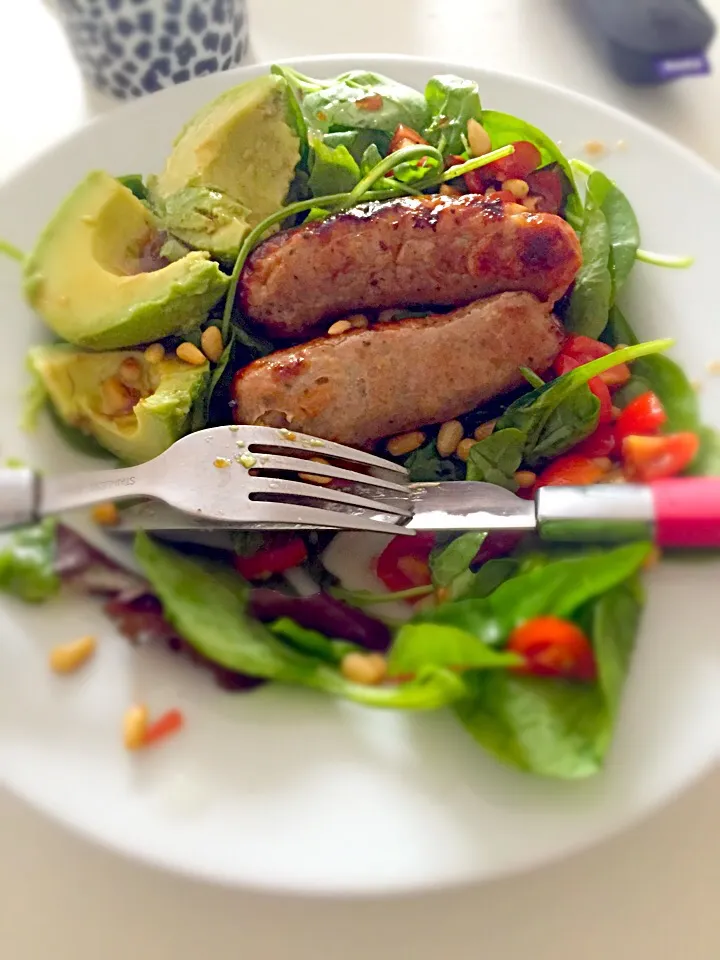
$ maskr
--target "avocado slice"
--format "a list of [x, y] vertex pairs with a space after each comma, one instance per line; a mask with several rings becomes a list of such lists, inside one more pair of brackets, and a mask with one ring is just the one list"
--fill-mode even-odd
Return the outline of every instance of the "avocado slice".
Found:
[[209, 364], [193, 366], [172, 356], [150, 364], [142, 351], [84, 352], [64, 343], [34, 347], [29, 354], [29, 364], [43, 383], [56, 413], [64, 422], [95, 438], [100, 445], [126, 463], [140, 463], [158, 456], [186, 432], [193, 403], [207, 385]]
[[300, 140], [287, 121], [289, 90], [286, 79], [268, 74], [232, 88], [210, 103], [188, 122], [177, 138], [164, 169], [151, 184], [151, 196], [167, 213], [166, 228], [186, 243], [210, 251], [221, 259], [234, 259], [240, 243], [248, 231], [280, 207], [286, 196], [300, 157]]
[[67, 197], [44, 230], [36, 246], [24, 263], [24, 289], [27, 300], [56, 334], [73, 344], [95, 350], [113, 349], [144, 343], [172, 334], [183, 334], [199, 326], [225, 291], [230, 281], [206, 252], [193, 251], [171, 264], [158, 254], [163, 238], [155, 215], [125, 186], [104, 171], [93, 171]]

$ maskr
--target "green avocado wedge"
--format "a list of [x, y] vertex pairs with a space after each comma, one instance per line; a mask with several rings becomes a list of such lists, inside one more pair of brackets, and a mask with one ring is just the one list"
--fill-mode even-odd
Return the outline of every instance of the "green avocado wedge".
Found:
[[227, 288], [228, 279], [204, 251], [193, 251], [171, 264], [151, 252], [160, 241], [159, 225], [153, 214], [130, 190], [104, 171], [91, 172], [62, 203], [40, 236], [36, 246], [24, 263], [24, 292], [29, 303], [55, 333], [68, 342], [92, 350], [116, 349], [152, 341], [173, 334], [183, 335], [199, 326]]
[[191, 406], [206, 384], [209, 374], [209, 364], [194, 366], [172, 357], [150, 364], [141, 351], [85, 352], [66, 344], [38, 346], [29, 352], [29, 364], [40, 379], [57, 414], [65, 423], [96, 439], [100, 445], [126, 463], [140, 463], [158, 456], [187, 431]]
[[150, 184], [151, 201], [165, 217], [168, 230], [191, 246], [210, 251], [221, 260], [234, 260], [241, 242], [247, 232], [283, 205], [300, 156], [300, 140], [287, 122], [289, 91], [285, 78], [269, 75], [254, 79], [228, 90], [205, 107], [187, 123], [177, 138], [163, 170]]

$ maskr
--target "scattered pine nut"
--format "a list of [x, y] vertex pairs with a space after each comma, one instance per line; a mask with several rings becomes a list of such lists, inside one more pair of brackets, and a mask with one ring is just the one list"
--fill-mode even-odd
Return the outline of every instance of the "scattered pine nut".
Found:
[[224, 348], [222, 334], [220, 330], [217, 326], [209, 326], [201, 333], [201, 348], [206, 358], [212, 362], [218, 362], [222, 355]]
[[179, 359], [189, 364], [198, 366], [206, 363], [206, 357], [200, 349], [188, 341], [180, 344], [176, 350], [176, 354]]
[[462, 195], [460, 191], [448, 184], [442, 183], [439, 188], [439, 193], [444, 196], [453, 197], [457, 197]]
[[497, 422], [497, 419], [493, 419], [478, 425], [473, 434], [476, 441], [481, 441], [491, 435]]
[[383, 681], [387, 673], [387, 662], [381, 654], [375, 653], [366, 654], [358, 652], [350, 652], [343, 657], [340, 667], [342, 675], [352, 682], [365, 685], [377, 685]]
[[156, 364], [162, 361], [165, 355], [165, 349], [161, 343], [153, 343], [147, 347], [144, 353], [144, 356], [147, 362], [151, 364]]
[[213, 461], [213, 465], [217, 468], [228, 468], [231, 464], [231, 460], [227, 458], [218, 456]]
[[514, 478], [520, 489], [528, 489], [532, 487], [537, 480], [537, 476], [533, 471], [525, 470], [515, 471]]
[[700, 392], [703, 388], [703, 384], [701, 380], [697, 379], [690, 380], [690, 387], [696, 392]]
[[716, 360], [709, 362], [706, 366], [707, 371], [712, 375], [720, 375], [720, 360]]
[[491, 138], [483, 126], [475, 118], [469, 118], [467, 125], [467, 131], [468, 143], [473, 156], [477, 157], [482, 156], [491, 151], [492, 147]]
[[328, 328], [327, 333], [330, 336], [336, 336], [347, 332], [352, 329], [352, 323], [348, 320], [343, 319], [335, 322]]
[[66, 674], [74, 672], [90, 659], [94, 653], [97, 645], [95, 637], [91, 636], [84, 636], [76, 640], [54, 646], [50, 652], [49, 663], [52, 671], [59, 674]]
[[120, 521], [120, 515], [117, 506], [112, 502], [108, 501], [94, 506], [91, 511], [91, 518], [94, 523], [101, 526], [116, 526]]
[[598, 140], [589, 140], [584, 145], [584, 151], [590, 156], [598, 157], [602, 155], [606, 152], [606, 148], [605, 144]]
[[146, 732], [148, 727], [149, 718], [149, 714], [147, 706], [140, 704], [134, 704], [125, 711], [122, 725], [124, 746], [129, 750], [138, 750], [144, 745]]
[[[307, 482], [313, 483], [317, 485], [329, 485], [332, 481], [332, 477], [318, 475], [305, 473], [299, 473], [299, 477]], [[321, 457], [312, 457], [310, 461], [324, 464], [328, 464], [328, 461]]]
[[393, 456], [401, 456], [412, 452], [420, 447], [425, 441], [425, 434], [420, 431], [414, 431], [398, 435], [387, 441], [386, 446], [387, 451]]
[[464, 462], [467, 462], [472, 448], [477, 441], [473, 438], [464, 438], [458, 445], [456, 452], [456, 456]]
[[518, 199], [522, 200], [529, 194], [529, 185], [525, 180], [513, 178], [503, 181], [503, 189], [507, 189]]
[[451, 420], [442, 424], [438, 433], [436, 445], [439, 456], [444, 457], [448, 457], [455, 453], [458, 445], [463, 438], [464, 432], [462, 424], [457, 420]]

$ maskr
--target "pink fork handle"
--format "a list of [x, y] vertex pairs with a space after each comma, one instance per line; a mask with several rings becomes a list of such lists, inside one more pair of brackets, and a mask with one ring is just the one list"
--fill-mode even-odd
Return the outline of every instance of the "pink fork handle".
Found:
[[720, 477], [686, 477], [657, 481], [650, 485], [654, 507], [657, 544], [662, 547], [720, 547]]

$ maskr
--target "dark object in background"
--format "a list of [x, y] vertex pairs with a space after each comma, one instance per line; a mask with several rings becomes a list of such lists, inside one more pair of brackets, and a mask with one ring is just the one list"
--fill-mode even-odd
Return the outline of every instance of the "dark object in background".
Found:
[[715, 24], [708, 13], [697, 0], [572, 0], [572, 5], [596, 40], [602, 43], [616, 73], [625, 81], [632, 84], [658, 84], [682, 77], [708, 74], [710, 70], [707, 51], [715, 33]]

